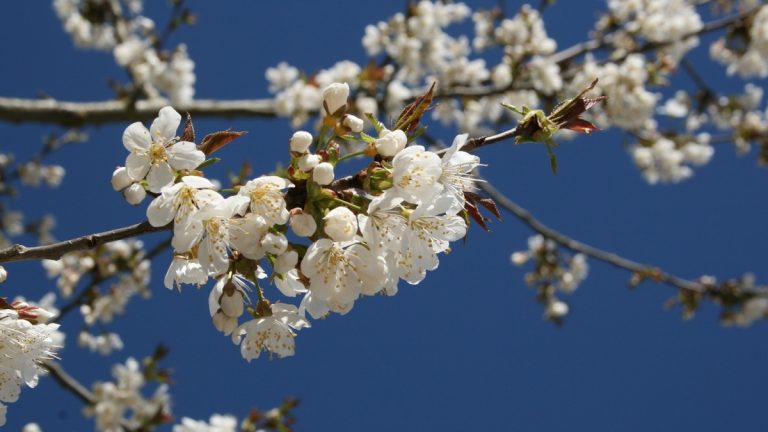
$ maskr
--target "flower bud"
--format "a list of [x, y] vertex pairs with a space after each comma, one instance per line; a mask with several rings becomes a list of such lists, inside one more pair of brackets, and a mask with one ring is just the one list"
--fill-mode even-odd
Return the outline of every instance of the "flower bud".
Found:
[[332, 83], [325, 88], [322, 93], [323, 99], [329, 115], [333, 114], [346, 105], [350, 90], [347, 83]]
[[244, 308], [243, 297], [239, 291], [236, 289], [232, 291], [231, 295], [225, 290], [220, 299], [220, 303], [221, 311], [226, 315], [230, 317], [237, 318], [243, 314]]
[[6, 269], [2, 266], [0, 266], [0, 283], [6, 282], [8, 274]]
[[301, 171], [308, 172], [313, 170], [322, 160], [320, 156], [315, 154], [305, 154], [298, 159], [298, 166]]
[[231, 334], [237, 327], [237, 319], [229, 316], [225, 314], [221, 311], [215, 313], [212, 319], [214, 327], [218, 330], [227, 335]]
[[125, 167], [118, 167], [113, 173], [111, 181], [112, 186], [115, 191], [119, 191], [124, 189], [128, 187], [132, 182]]
[[291, 250], [277, 257], [274, 266], [274, 271], [277, 273], [284, 274], [296, 268], [298, 261], [298, 252]]
[[380, 136], [374, 143], [377, 153], [383, 157], [392, 157], [405, 148], [407, 141], [407, 135], [400, 129], [394, 131], [384, 130], [381, 131]]
[[313, 235], [317, 229], [317, 225], [312, 215], [304, 212], [299, 208], [291, 210], [290, 225], [295, 234], [300, 237], [308, 237]]
[[343, 119], [342, 124], [352, 132], [355, 133], [359, 133], [363, 131], [364, 124], [363, 120], [355, 116], [350, 114], [346, 114]]
[[267, 233], [262, 239], [260, 243], [265, 252], [277, 255], [279, 255], [285, 252], [287, 248], [288, 244], [287, 238], [282, 234]]
[[565, 303], [558, 300], [554, 300], [547, 305], [546, 312], [546, 316], [550, 318], [557, 319], [561, 318], [567, 315], [569, 311], [569, 306]]
[[530, 254], [528, 252], [522, 251], [518, 251], [511, 254], [511, 261], [514, 265], [521, 266], [525, 264], [530, 258]]
[[124, 196], [127, 202], [133, 205], [138, 205], [143, 201], [146, 196], [146, 191], [141, 185], [137, 183], [132, 183], [124, 192]]
[[327, 185], [331, 183], [334, 179], [334, 169], [333, 165], [327, 162], [322, 162], [316, 166], [313, 170], [313, 180], [320, 185]]
[[339, 242], [351, 240], [357, 232], [357, 222], [356, 217], [352, 211], [345, 207], [337, 207], [327, 213], [323, 219], [325, 223], [324, 228], [326, 234], [334, 241]]
[[293, 135], [289, 142], [291, 151], [299, 153], [306, 153], [312, 143], [313, 139], [312, 135], [308, 132], [304, 131], [296, 131]]

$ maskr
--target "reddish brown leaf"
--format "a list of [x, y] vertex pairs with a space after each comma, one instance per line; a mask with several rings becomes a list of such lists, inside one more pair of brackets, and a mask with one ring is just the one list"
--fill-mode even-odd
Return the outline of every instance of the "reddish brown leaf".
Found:
[[571, 120], [563, 126], [563, 128], [575, 131], [580, 133], [589, 134], [594, 131], [599, 131], [600, 129], [590, 122], [580, 118], [571, 119]]
[[486, 231], [490, 231], [486, 223], [486, 218], [481, 215], [475, 205], [469, 202], [465, 202], [465, 209], [468, 215], [479, 225]]
[[181, 137], [181, 141], [194, 142], [195, 140], [195, 132], [191, 116], [188, 112], [187, 115], [184, 129]]
[[395, 129], [400, 129], [406, 132], [410, 132], [418, 128], [419, 123], [422, 116], [429, 108], [432, 102], [436, 83], [433, 82], [428, 91], [423, 95], [418, 97], [410, 104], [405, 107], [401, 113], [395, 125]]
[[207, 155], [209, 155], [220, 149], [235, 139], [244, 135], [248, 132], [242, 131], [234, 131], [228, 130], [222, 131], [214, 132], [205, 136], [198, 148]]

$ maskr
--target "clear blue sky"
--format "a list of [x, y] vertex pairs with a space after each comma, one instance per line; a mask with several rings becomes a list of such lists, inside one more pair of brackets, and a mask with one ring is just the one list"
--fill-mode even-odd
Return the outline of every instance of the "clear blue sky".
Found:
[[[692, 322], [682, 321], [677, 311], [665, 311], [662, 304], [676, 292], [667, 286], [646, 284], [633, 292], [626, 288], [628, 274], [593, 261], [589, 278], [569, 300], [572, 313], [560, 329], [541, 319], [542, 311], [522, 279], [524, 271], [509, 264], [509, 253], [523, 248], [530, 231], [510, 215], [487, 234], [476, 228], [419, 287], [403, 285], [397, 297], [363, 298], [349, 315], [318, 321], [298, 336], [295, 358], [245, 363], [236, 347], [211, 326], [207, 306], [208, 288], [169, 292], [161, 284], [171, 252], [155, 260], [152, 301], [135, 300], [113, 327], [123, 335], [126, 349], [107, 359], [78, 349], [73, 338], [61, 355], [64, 366], [85, 384], [110, 378], [110, 366], [130, 355], [147, 356], [159, 341], [171, 346], [168, 362], [174, 369], [174, 415], [205, 419], [214, 412], [235, 414], [240, 419], [254, 406], [269, 408], [289, 394], [301, 399], [297, 430], [375, 431], [474, 430], [554, 431], [563, 430], [680, 431], [758, 430], [764, 426], [768, 355], [765, 323], [746, 330], [720, 327], [714, 307], [704, 307]], [[497, 145], [479, 152], [489, 165], [484, 173], [501, 189], [548, 224], [584, 241], [690, 278], [709, 273], [725, 279], [751, 269], [760, 281], [768, 281], [768, 200], [768, 172], [756, 165], [754, 153], [740, 158], [729, 145], [718, 146], [713, 161], [684, 184], [649, 187], [631, 163], [620, 134], [609, 131], [567, 143], [559, 149], [560, 174], [551, 176], [542, 147]], [[175, 35], [174, 42], [186, 42], [197, 69], [198, 98], [267, 97], [264, 70], [282, 60], [312, 71], [344, 58], [364, 61], [360, 40], [365, 25], [389, 17], [405, 2], [322, 1], [312, 2], [191, 2], [200, 23]], [[100, 100], [111, 96], [106, 79], [125, 77], [109, 55], [75, 50], [47, 2], [8, 2], [0, 19], [0, 96], [34, 97], [41, 92], [63, 100]], [[110, 189], [110, 174], [126, 157], [120, 139], [125, 123], [92, 129], [90, 142], [65, 148], [50, 159], [68, 168], [64, 184], [57, 190], [27, 190], [9, 205], [26, 210], [30, 218], [53, 211], [60, 222], [54, 234], [61, 239], [142, 221], [145, 207], [132, 208]], [[232, 128], [251, 132], [221, 153], [222, 166], [235, 169], [243, 157], [251, 161], [257, 173], [269, 171], [285, 153], [285, 142], [292, 132], [286, 121], [222, 120], [197, 122], [197, 131]], [[90, 430], [93, 422], [80, 417], [81, 403], [47, 378], [34, 390], [24, 389], [19, 402], [9, 405], [8, 430], [17, 430], [28, 421], [37, 421], [47, 431]], [[583, 39], [602, 1], [561, 2], [544, 14], [548, 30], [562, 48]], [[2, 293], [37, 298], [54, 287], [36, 262], [8, 265], [11, 276]], [[24, 156], [37, 149], [42, 135], [59, 130], [52, 126], [1, 124], [0, 149]], [[736, 80], [724, 79], [703, 54], [695, 58], [705, 76], [728, 91], [742, 87]], [[148, 11], [161, 24], [167, 11], [163, 2], [155, 2]], [[72, 338], [82, 323], [72, 315], [63, 323]], [[145, 237], [152, 244], [163, 235]], [[691, 87], [683, 77], [674, 83]]]

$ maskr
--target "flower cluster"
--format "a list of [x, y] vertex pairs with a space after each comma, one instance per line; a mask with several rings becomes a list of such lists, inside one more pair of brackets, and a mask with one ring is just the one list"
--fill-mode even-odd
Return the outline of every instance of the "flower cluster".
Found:
[[112, 370], [114, 381], [100, 381], [93, 384], [94, 402], [84, 408], [84, 414], [89, 417], [94, 417], [96, 429], [107, 432], [128, 429], [134, 430], [148, 425], [166, 422], [170, 417], [170, 398], [167, 385], [163, 384], [158, 385], [151, 396], [147, 398], [142, 394], [142, 390], [148, 382], [146, 370], [142, 370], [138, 361], [133, 358], [128, 358], [125, 364], [116, 364]]
[[694, 137], [679, 137], [675, 140], [660, 136], [657, 140], [648, 140], [632, 147], [630, 151], [635, 163], [641, 171], [645, 179], [651, 184], [662, 182], [678, 182], [692, 176], [692, 166], [699, 166], [707, 164], [714, 154], [714, 148], [709, 144], [710, 136], [706, 133], [702, 133]]
[[0, 426], [5, 425], [7, 408], [5, 403], [12, 403], [18, 400], [22, 385], [32, 388], [37, 386], [39, 375], [44, 373], [42, 362], [56, 358], [56, 350], [63, 344], [63, 336], [58, 330], [59, 324], [47, 323], [55, 314], [34, 304], [22, 301], [15, 301], [10, 304], [0, 299]]
[[573, 293], [588, 275], [589, 267], [584, 254], [567, 255], [559, 250], [555, 242], [540, 235], [536, 235], [528, 238], [528, 250], [515, 252], [511, 256], [511, 262], [516, 265], [521, 266], [530, 261], [534, 262], [534, 270], [525, 275], [526, 283], [537, 286], [537, 296], [539, 301], [545, 305], [545, 318], [559, 323], [569, 312], [569, 305], [556, 296], [557, 291], [568, 294]]
[[[251, 360], [265, 350], [280, 357], [293, 355], [295, 331], [310, 326], [305, 314], [318, 319], [332, 312], [349, 313], [358, 297], [379, 294], [394, 295], [400, 279], [416, 285], [438, 266], [438, 255], [450, 251], [450, 243], [466, 236], [465, 192], [474, 191], [473, 171], [480, 163], [479, 158], [461, 150], [467, 141], [467, 134], [456, 137], [452, 146], [440, 154], [408, 141], [411, 123], [401, 121], [391, 131], [371, 117], [376, 136], [365, 134], [362, 120], [346, 112], [350, 90], [346, 83], [332, 83], [323, 90], [324, 123], [329, 131], [316, 137], [305, 131], [296, 132], [289, 141], [291, 161], [286, 176], [266, 175], [246, 180], [225, 191], [196, 169], [206, 156], [195, 144], [175, 137], [180, 118], [171, 107], [163, 108], [149, 131], [139, 124], [129, 126], [122, 137], [130, 153], [125, 166], [117, 168], [115, 176], [124, 176], [156, 196], [147, 208], [148, 221], [156, 228], [173, 224], [173, 259], [166, 274], [165, 285], [169, 288], [190, 284], [200, 286], [214, 279], [208, 307], [215, 327], [239, 344], [244, 358]], [[375, 159], [365, 170], [346, 179], [336, 179], [336, 165], [348, 158], [367, 155]], [[299, 305], [269, 301], [262, 285], [264, 278], [270, 280], [284, 297], [302, 297]], [[363, 149], [342, 155], [341, 141]], [[249, 319], [241, 323], [241, 316], [248, 314]]]
[[163, 36], [157, 34], [154, 21], [142, 14], [143, 0], [126, 0], [124, 9], [119, 1], [74, 0], [54, 0], [53, 5], [66, 31], [70, 33], [76, 45], [82, 48], [94, 49], [106, 51], [112, 50], [116, 63], [130, 72], [133, 83], [143, 95], [150, 99], [160, 98], [163, 92], [173, 103], [180, 104], [188, 103], [194, 97], [194, 85], [196, 78], [194, 71], [194, 62], [188, 57], [186, 45], [180, 45], [170, 52], [161, 50]]
[[744, 28], [731, 32], [725, 37], [719, 39], [710, 46], [710, 54], [712, 58], [723, 64], [727, 65], [727, 71], [729, 75], [737, 74], [743, 78], [764, 77], [768, 76], [768, 6], [763, 6]]

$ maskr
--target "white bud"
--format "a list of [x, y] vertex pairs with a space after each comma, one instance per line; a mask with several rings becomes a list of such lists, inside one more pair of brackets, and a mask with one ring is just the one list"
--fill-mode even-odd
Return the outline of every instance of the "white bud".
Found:
[[214, 327], [219, 331], [227, 335], [231, 334], [237, 327], [237, 319], [229, 316], [225, 314], [221, 311], [215, 313], [212, 319]]
[[237, 318], [242, 315], [244, 311], [244, 307], [243, 298], [240, 292], [235, 289], [231, 295], [227, 295], [226, 290], [223, 294], [220, 299], [220, 303], [221, 311], [226, 315], [230, 317]]
[[551, 302], [547, 305], [546, 313], [547, 317], [552, 318], [561, 318], [567, 315], [569, 311], [569, 306], [565, 303], [559, 300], [555, 300]]
[[8, 274], [6, 269], [2, 266], [0, 266], [0, 283], [6, 282]]
[[296, 268], [298, 261], [298, 252], [291, 250], [277, 257], [274, 267], [274, 271], [281, 274], [284, 274]]
[[324, 218], [325, 223], [324, 228], [325, 233], [334, 241], [339, 242], [351, 240], [357, 232], [357, 221], [356, 217], [352, 211], [345, 207], [337, 207], [326, 214]]
[[317, 228], [317, 225], [312, 215], [304, 212], [299, 208], [291, 210], [290, 226], [295, 234], [300, 237], [308, 237], [314, 234]]
[[333, 114], [346, 104], [350, 91], [349, 87], [347, 83], [332, 83], [325, 88], [322, 93], [323, 99], [328, 110], [329, 114]]
[[312, 143], [313, 139], [312, 135], [308, 132], [304, 131], [296, 131], [293, 135], [289, 142], [291, 151], [299, 153], [306, 153]]
[[348, 114], [344, 116], [342, 124], [352, 132], [355, 133], [359, 133], [363, 131], [364, 124], [363, 120], [353, 115]]
[[119, 191], [124, 189], [129, 186], [132, 182], [125, 167], [118, 167], [113, 173], [111, 181], [112, 186], [115, 191]]
[[298, 166], [301, 171], [308, 172], [314, 169], [322, 160], [320, 156], [313, 154], [305, 154], [298, 159]]
[[511, 254], [511, 262], [515, 265], [520, 266], [526, 263], [530, 258], [530, 256], [528, 252], [522, 251], [518, 251]]
[[394, 131], [384, 130], [381, 131], [380, 136], [374, 143], [377, 153], [383, 157], [392, 157], [405, 148], [407, 141], [407, 135], [400, 129]]
[[137, 183], [132, 183], [124, 192], [124, 196], [127, 202], [133, 205], [138, 205], [143, 201], [146, 196], [146, 191], [141, 185]]
[[285, 252], [287, 248], [288, 244], [287, 238], [282, 234], [267, 233], [262, 239], [260, 243], [265, 252], [277, 255], [279, 255]]
[[63, 178], [65, 174], [65, 169], [58, 165], [51, 165], [43, 168], [42, 173], [43, 178], [48, 186], [53, 187], [57, 187], [60, 185]]
[[334, 179], [334, 169], [333, 165], [327, 162], [322, 162], [316, 166], [313, 170], [313, 180], [320, 185], [327, 185], [331, 183]]

